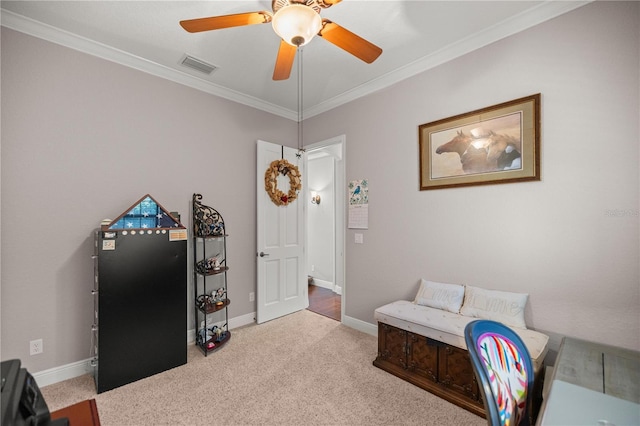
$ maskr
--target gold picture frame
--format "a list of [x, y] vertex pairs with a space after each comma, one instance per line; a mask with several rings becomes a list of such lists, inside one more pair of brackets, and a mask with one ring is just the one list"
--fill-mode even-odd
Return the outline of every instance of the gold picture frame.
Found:
[[466, 186], [507, 183], [540, 180], [540, 93], [425, 124], [419, 125], [420, 186], [420, 190], [427, 190]]

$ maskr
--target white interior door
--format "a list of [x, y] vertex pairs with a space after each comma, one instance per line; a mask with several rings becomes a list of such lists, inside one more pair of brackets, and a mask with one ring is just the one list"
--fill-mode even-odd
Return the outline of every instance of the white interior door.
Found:
[[[258, 324], [304, 309], [308, 307], [307, 281], [305, 277], [304, 250], [304, 226], [303, 203], [305, 199], [301, 189], [297, 199], [285, 206], [279, 206], [273, 203], [265, 189], [264, 175], [272, 161], [283, 158], [297, 166], [304, 177], [304, 158], [298, 158], [296, 149], [258, 140], [257, 150], [257, 319]], [[280, 174], [278, 178], [278, 188], [286, 193], [289, 187], [289, 178]]]

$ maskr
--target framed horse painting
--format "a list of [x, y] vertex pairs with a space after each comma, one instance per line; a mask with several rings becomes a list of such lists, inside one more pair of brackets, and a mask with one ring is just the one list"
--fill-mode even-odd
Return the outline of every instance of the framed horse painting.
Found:
[[427, 190], [463, 186], [494, 184], [540, 180], [540, 93], [425, 124], [419, 125], [420, 190]]

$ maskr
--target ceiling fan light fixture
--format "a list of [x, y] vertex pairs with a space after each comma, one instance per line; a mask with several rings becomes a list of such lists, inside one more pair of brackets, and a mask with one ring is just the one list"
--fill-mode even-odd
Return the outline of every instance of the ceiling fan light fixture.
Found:
[[273, 17], [272, 24], [275, 32], [286, 42], [294, 46], [302, 46], [308, 43], [319, 32], [322, 27], [322, 20], [319, 14], [311, 8], [307, 6], [299, 4], [291, 4], [278, 10]]

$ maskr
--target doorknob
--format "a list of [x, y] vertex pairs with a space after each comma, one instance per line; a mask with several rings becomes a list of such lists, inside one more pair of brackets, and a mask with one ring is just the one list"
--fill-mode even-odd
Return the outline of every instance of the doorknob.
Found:
[[269, 254], [267, 254], [261, 251], [259, 254], [260, 258], [261, 257], [269, 256]]

